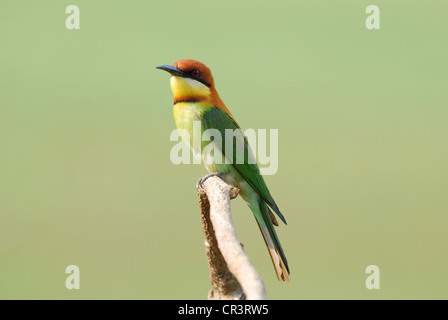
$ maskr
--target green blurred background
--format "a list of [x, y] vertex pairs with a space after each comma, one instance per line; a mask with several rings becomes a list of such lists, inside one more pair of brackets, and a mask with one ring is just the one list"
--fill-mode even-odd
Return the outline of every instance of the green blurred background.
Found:
[[[194, 183], [207, 172], [198, 165], [172, 165], [169, 136], [174, 127], [169, 76], [154, 67], [190, 57], [205, 62], [212, 69], [219, 93], [243, 128], [279, 129], [279, 169], [277, 175], [265, 177], [272, 193], [289, 223], [277, 229], [291, 267], [291, 283], [278, 283], [262, 238], [249, 210], [240, 198], [232, 202], [232, 212], [238, 235], [252, 261], [262, 276], [270, 299], [367, 299], [448, 298], [448, 97], [447, 1], [196, 1], [64, 1], [0, 1], [0, 299], [206, 299], [210, 286]], [[81, 290], [65, 289], [65, 267], [74, 264], [81, 268]], [[365, 8], [370, 4], [377, 4], [381, 11], [381, 30], [367, 30]], [[373, 263], [381, 269], [381, 290], [367, 290], [365, 268]], [[65, 7], [78, 4], [81, 12], [81, 30], [67, 30]]]

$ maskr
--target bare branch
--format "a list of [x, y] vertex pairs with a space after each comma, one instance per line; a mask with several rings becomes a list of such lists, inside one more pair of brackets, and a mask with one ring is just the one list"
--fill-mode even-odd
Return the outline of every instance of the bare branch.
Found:
[[222, 180], [215, 175], [205, 180], [199, 187], [198, 194], [205, 241], [205, 245], [213, 288], [209, 293], [209, 299], [214, 299], [225, 300], [230, 299], [234, 300], [238, 299], [259, 300], [266, 299], [266, 294], [263, 281], [251, 263], [237, 238], [233, 223], [231, 217], [230, 204], [230, 200], [237, 197], [239, 190], [228, 185]]

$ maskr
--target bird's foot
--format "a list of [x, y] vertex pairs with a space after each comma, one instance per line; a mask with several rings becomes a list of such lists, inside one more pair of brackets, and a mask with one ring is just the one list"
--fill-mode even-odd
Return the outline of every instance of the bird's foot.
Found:
[[220, 172], [216, 172], [218, 173], [211, 173], [204, 176], [199, 179], [198, 180], [196, 184], [196, 189], [199, 189], [200, 186], [202, 189], [202, 184], [209, 178], [213, 176], [221, 177], [224, 174]]

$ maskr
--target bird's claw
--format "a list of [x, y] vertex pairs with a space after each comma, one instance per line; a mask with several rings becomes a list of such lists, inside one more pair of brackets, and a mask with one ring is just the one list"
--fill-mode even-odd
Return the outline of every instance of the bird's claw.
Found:
[[211, 173], [204, 176], [198, 179], [197, 183], [196, 184], [196, 189], [200, 189], [198, 188], [203, 186], [201, 185], [209, 178], [213, 176], [221, 177], [223, 173], [219, 172], [215, 173]]

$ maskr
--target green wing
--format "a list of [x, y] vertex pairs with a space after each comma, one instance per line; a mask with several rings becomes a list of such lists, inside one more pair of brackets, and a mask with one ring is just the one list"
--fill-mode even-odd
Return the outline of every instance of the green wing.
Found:
[[[253, 159], [255, 159], [250, 150], [247, 139], [244, 135], [239, 126], [233, 118], [225, 112], [215, 107], [212, 107], [205, 110], [202, 115], [204, 130], [211, 129], [217, 129], [221, 134], [222, 139], [221, 148], [222, 154], [232, 159], [228, 159], [231, 164], [242, 177], [255, 191], [273, 210], [280, 218], [286, 224], [285, 220], [274, 200], [270, 194], [266, 184], [259, 170], [259, 167]], [[236, 130], [233, 139], [233, 152], [226, 152], [225, 147], [226, 133], [226, 129]], [[237, 151], [238, 143], [243, 144], [244, 150], [244, 155]]]

